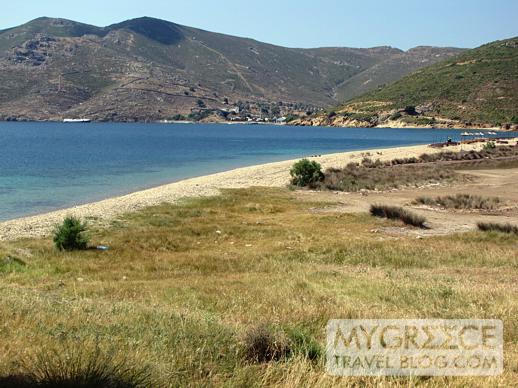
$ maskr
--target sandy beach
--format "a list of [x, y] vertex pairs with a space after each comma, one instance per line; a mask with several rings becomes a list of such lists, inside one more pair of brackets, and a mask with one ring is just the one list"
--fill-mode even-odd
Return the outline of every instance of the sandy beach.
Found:
[[[86, 219], [91, 219], [101, 223], [115, 219], [123, 214], [162, 203], [173, 203], [183, 198], [217, 195], [222, 188], [241, 188], [257, 186], [270, 187], [281, 187], [288, 184], [290, 178], [289, 171], [292, 165], [296, 160], [285, 161], [240, 168], [220, 173], [188, 179], [165, 185], [117, 197], [39, 215], [21, 218], [0, 223], [0, 240], [10, 240], [33, 237], [43, 237], [51, 233], [55, 225], [61, 222], [65, 216], [72, 215]], [[396, 158], [417, 157], [424, 153], [438, 153], [445, 149], [432, 148], [427, 145], [355, 151], [325, 155], [309, 158], [320, 162], [324, 168], [344, 166], [351, 161], [358, 161], [367, 156], [373, 159], [388, 160]], [[462, 144], [462, 150], [478, 149], [482, 148], [484, 143]], [[461, 146], [451, 146], [447, 150], [456, 151], [461, 151]]]

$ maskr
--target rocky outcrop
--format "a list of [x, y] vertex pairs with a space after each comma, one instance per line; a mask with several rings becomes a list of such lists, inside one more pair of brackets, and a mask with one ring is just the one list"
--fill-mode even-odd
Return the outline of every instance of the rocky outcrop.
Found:
[[11, 49], [11, 52], [7, 59], [16, 64], [24, 64], [32, 66], [41, 66], [48, 58], [52, 56], [51, 52], [56, 43], [56, 39], [52, 37], [43, 35], [38, 35], [33, 39], [27, 40], [22, 44]]
[[485, 129], [514, 131], [518, 130], [518, 125], [504, 125], [496, 127], [487, 123], [475, 123], [438, 117], [426, 116], [426, 109], [416, 108], [416, 114], [407, 114], [404, 109], [398, 110], [384, 111], [377, 113], [370, 113], [371, 117], [365, 112], [344, 112], [313, 116], [300, 118], [290, 121], [289, 125], [300, 126], [325, 126], [349, 128], [371, 128], [375, 127], [382, 128], [433, 128], [456, 129]]

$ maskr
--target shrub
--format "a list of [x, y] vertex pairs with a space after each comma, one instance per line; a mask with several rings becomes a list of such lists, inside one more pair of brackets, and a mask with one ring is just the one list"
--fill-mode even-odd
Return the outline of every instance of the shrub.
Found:
[[299, 119], [299, 116], [294, 114], [288, 114], [286, 117], [286, 123], [288, 123], [295, 120]]
[[416, 109], [415, 106], [413, 106], [409, 105], [404, 108], [404, 112], [409, 115], [417, 115]]
[[379, 205], [371, 205], [370, 212], [372, 216], [390, 219], [398, 220], [402, 221], [405, 225], [410, 225], [422, 228], [426, 228], [425, 224], [427, 219], [423, 217], [400, 207], [393, 206]]
[[245, 359], [252, 362], [266, 362], [279, 360], [288, 356], [291, 352], [287, 338], [282, 334], [274, 331], [264, 324], [261, 324], [250, 328], [245, 334], [243, 341], [243, 351]]
[[495, 142], [490, 141], [490, 142], [485, 143], [483, 147], [483, 150], [488, 151], [494, 150], [496, 147], [496, 146]]
[[404, 118], [404, 122], [409, 123], [407, 124], [424, 125], [432, 125], [436, 123], [435, 118], [423, 117], [412, 116], [408, 116]]
[[195, 121], [200, 121], [210, 116], [211, 112], [207, 110], [204, 110], [200, 112], [193, 112], [191, 113], [187, 116], [188, 120]]
[[310, 161], [307, 159], [302, 159], [294, 164], [290, 172], [292, 179], [292, 184], [301, 187], [309, 186], [313, 186], [317, 183], [323, 180], [324, 176], [321, 169], [321, 165], [315, 161]]
[[70, 216], [65, 218], [62, 224], [56, 227], [53, 240], [56, 248], [60, 250], [72, 251], [73, 250], [81, 250], [86, 249], [88, 242], [88, 238], [85, 234], [86, 230], [86, 224], [81, 222], [81, 220]]
[[504, 224], [494, 223], [488, 223], [480, 222], [476, 225], [480, 231], [487, 232], [497, 232], [511, 234], [517, 234], [518, 236], [518, 226], [513, 225], [509, 223]]
[[77, 345], [73, 348], [45, 350], [28, 360], [23, 360], [23, 373], [13, 374], [8, 376], [0, 377], [0, 386], [7, 388], [25, 388], [34, 387], [57, 388], [92, 388], [96, 387], [113, 388], [136, 388], [153, 386], [151, 375], [146, 367], [132, 367], [125, 359], [117, 360], [113, 354], [106, 354], [97, 349]]
[[371, 123], [377, 121], [377, 115], [372, 113], [364, 112], [355, 112], [350, 115], [350, 118], [354, 120], [362, 121]]
[[172, 117], [173, 122], [174, 121], [182, 121], [186, 119], [187, 118], [183, 115], [181, 114], [177, 114]]
[[403, 115], [399, 112], [397, 112], [393, 113], [390, 117], [390, 120], [397, 120], [401, 118], [402, 116]]

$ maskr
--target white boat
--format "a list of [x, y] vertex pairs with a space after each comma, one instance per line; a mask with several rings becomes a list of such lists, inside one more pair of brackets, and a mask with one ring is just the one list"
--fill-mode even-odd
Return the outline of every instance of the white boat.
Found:
[[89, 119], [64, 119], [63, 122], [66, 123], [89, 123], [92, 121]]
[[473, 134], [466, 132], [464, 132], [460, 135], [463, 136], [473, 136]]
[[488, 135], [497, 135], [497, 133], [495, 132], [488, 132]]

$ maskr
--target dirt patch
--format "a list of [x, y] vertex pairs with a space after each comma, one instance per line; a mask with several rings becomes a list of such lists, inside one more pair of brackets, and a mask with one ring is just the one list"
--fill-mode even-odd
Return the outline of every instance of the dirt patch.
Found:
[[[294, 194], [303, 201], [325, 201], [331, 204], [327, 207], [311, 210], [315, 212], [368, 213], [371, 205], [381, 203], [408, 208], [427, 218], [431, 229], [427, 230], [416, 229], [407, 227], [389, 227], [381, 228], [377, 231], [393, 235], [412, 235], [425, 237], [435, 235], [444, 235], [452, 233], [471, 231], [477, 229], [477, 222], [490, 222], [518, 224], [518, 168], [512, 169], [480, 170], [464, 170], [459, 173], [469, 175], [476, 178], [474, 180], [446, 186], [439, 185], [416, 188], [408, 188], [379, 192], [374, 191], [357, 193], [321, 191], [298, 191]], [[493, 211], [485, 211], [479, 212], [449, 209], [445, 210], [411, 204], [418, 196], [428, 196], [432, 197], [461, 194], [476, 193], [481, 196], [497, 196], [506, 203], [506, 207]]]

